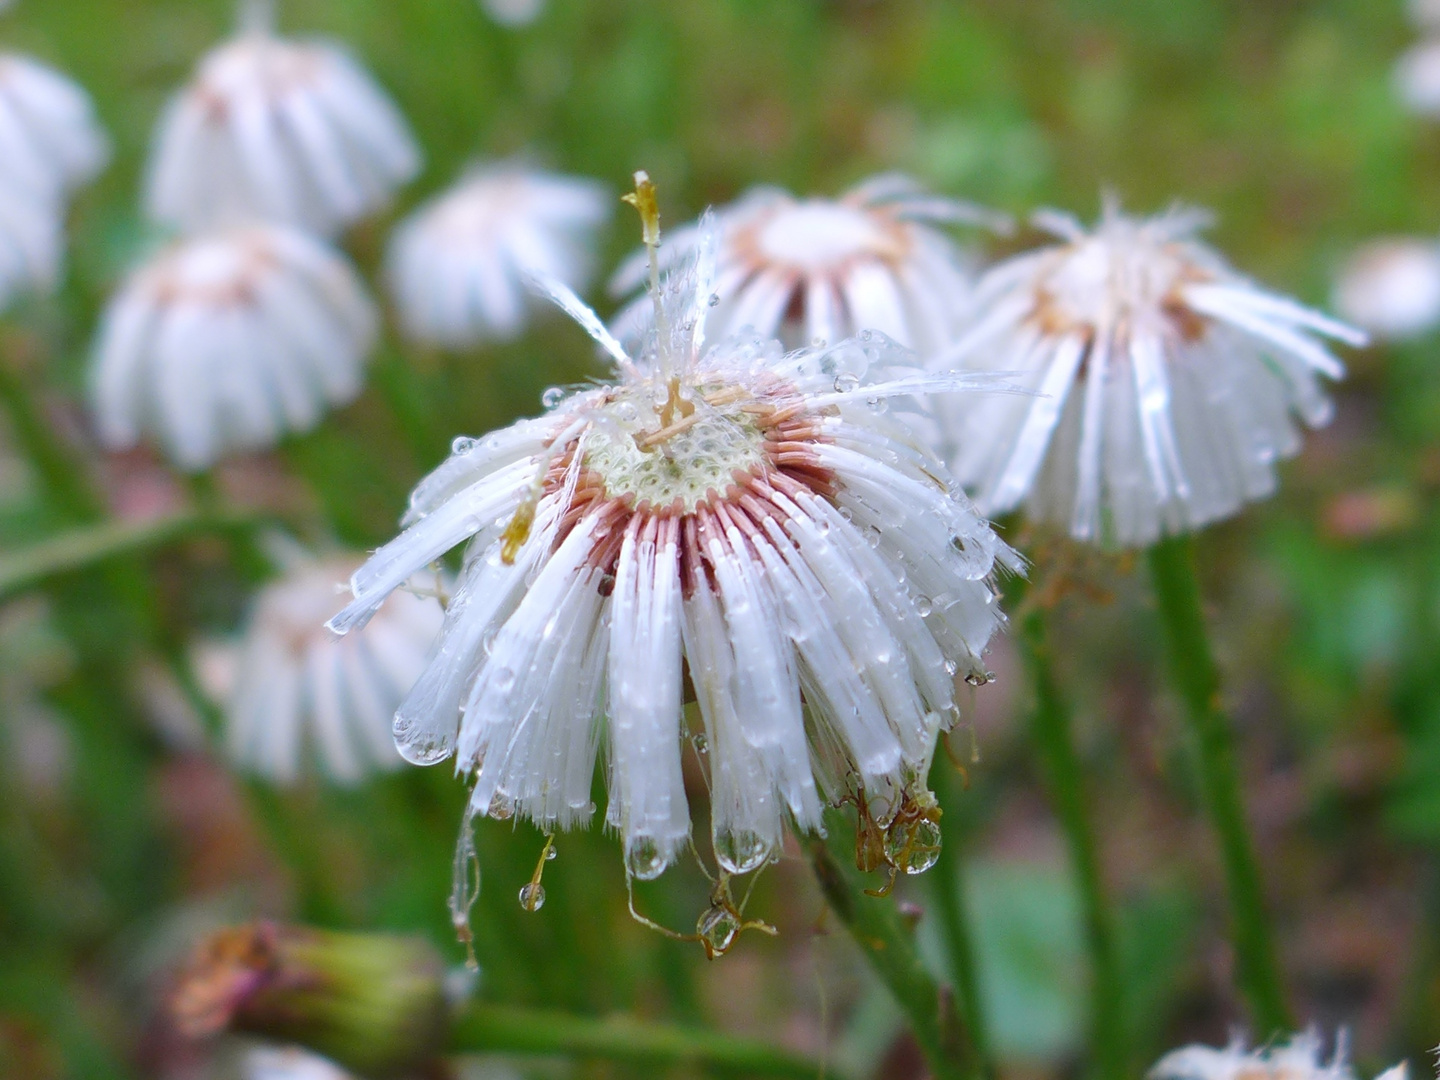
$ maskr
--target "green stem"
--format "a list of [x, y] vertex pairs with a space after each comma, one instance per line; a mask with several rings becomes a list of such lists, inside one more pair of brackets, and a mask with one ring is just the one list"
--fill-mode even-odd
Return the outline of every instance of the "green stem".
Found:
[[83, 570], [119, 557], [141, 553], [201, 535], [247, 529], [255, 524], [255, 519], [243, 514], [185, 512], [153, 520], [138, 522], [108, 522], [80, 527], [57, 534], [20, 551], [0, 556], [0, 601], [59, 576]]
[[1220, 680], [1206, 631], [1192, 543], [1189, 536], [1165, 539], [1150, 549], [1148, 557], [1175, 685], [1182, 698], [1198, 762], [1205, 806], [1220, 847], [1228, 891], [1239, 988], [1248, 1000], [1260, 1038], [1294, 1030], [1266, 911], [1257, 856], [1248, 827], [1242, 796], [1231, 724], [1220, 703]]
[[1115, 942], [1115, 920], [1104, 885], [1095, 830], [1087, 805], [1083, 765], [1075, 747], [1070, 710], [1054, 677], [1044, 612], [1034, 607], [1021, 620], [1021, 643], [1036, 695], [1029, 722], [1055, 812], [1061, 824], [1080, 895], [1091, 976], [1091, 1020], [1096, 1073], [1105, 1080], [1121, 1080], [1126, 1074], [1127, 1053], [1123, 1011], [1123, 986]]
[[956, 984], [960, 1008], [973, 1045], [979, 1075], [992, 1078], [996, 1071], [991, 1049], [988, 1022], [980, 990], [980, 975], [966, 893], [964, 854], [961, 849], [960, 807], [961, 785], [955, 769], [942, 759], [932, 771], [932, 778], [941, 807], [946, 834], [937, 864], [932, 871], [938, 896], [938, 907], [950, 959], [951, 974]]
[[87, 481], [82, 467], [74, 458], [74, 454], [53, 432], [48, 421], [32, 399], [31, 393], [22, 378], [0, 361], [0, 401], [8, 416], [15, 437], [39, 475], [43, 489], [56, 512], [66, 521], [94, 520], [104, 512], [100, 501]]
[[827, 815], [828, 839], [813, 837], [806, 841], [813, 871], [828, 905], [844, 925], [907, 1018], [913, 1034], [929, 1064], [934, 1080], [968, 1080], [981, 1074], [981, 1066], [973, 1043], [958, 1010], [952, 988], [937, 984], [918, 957], [910, 931], [904, 925], [893, 901], [867, 895], [857, 872], [844, 868], [832, 852], [850, 847], [841, 815]]
[[603, 1020], [475, 1002], [467, 1007], [453, 1024], [448, 1051], [455, 1054], [500, 1053], [562, 1055], [665, 1065], [711, 1066], [756, 1075], [816, 1078], [823, 1073], [818, 1060], [767, 1044], [697, 1029], [648, 1025], [623, 1016]]

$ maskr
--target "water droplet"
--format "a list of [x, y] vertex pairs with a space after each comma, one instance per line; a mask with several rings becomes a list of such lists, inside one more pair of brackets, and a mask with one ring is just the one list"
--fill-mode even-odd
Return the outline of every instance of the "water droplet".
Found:
[[469, 437], [462, 436], [454, 439], [451, 446], [451, 452], [455, 455], [462, 455], [470, 452], [476, 447], [476, 439]]
[[558, 857], [558, 850], [552, 845], [546, 849], [545, 856], [546, 861], [552, 861]]
[[566, 393], [563, 387], [553, 386], [546, 389], [542, 394], [541, 399], [543, 407], [547, 409], [553, 409], [565, 399]]
[[636, 837], [626, 851], [626, 864], [629, 875], [636, 879], [643, 881], [653, 880], [661, 875], [667, 867], [668, 863], [655, 840], [649, 837]]
[[522, 908], [530, 912], [538, 911], [544, 905], [546, 897], [544, 886], [538, 883], [528, 883], [519, 890], [519, 901]]
[[880, 413], [884, 413], [888, 408], [888, 402], [884, 397], [873, 396], [867, 399], [867, 405], [873, 412]]
[[697, 753], [701, 755], [708, 755], [708, 741], [706, 736], [702, 733], [697, 733], [692, 738], [692, 743]]
[[933, 604], [929, 597], [921, 595], [917, 598], [915, 606], [917, 613], [923, 618], [931, 615], [933, 611]]
[[883, 534], [878, 526], [868, 526], [865, 533], [867, 541], [872, 548], [878, 548], [882, 542]]
[[739, 920], [729, 911], [722, 907], [716, 906], [706, 910], [697, 922], [697, 933], [711, 959], [723, 954], [729, 949], [740, 929]]
[[944, 662], [944, 667], [947, 675], [954, 676], [958, 670], [958, 663], [952, 659], [946, 659]]
[[770, 845], [756, 833], [744, 830], [727, 832], [715, 835], [712, 842], [717, 860], [726, 871], [735, 875], [748, 873], [762, 865], [771, 853]]
[[973, 672], [966, 675], [964, 682], [972, 686], [977, 687], [986, 685], [993, 680], [994, 676], [992, 672]]
[[828, 344], [827, 339], [821, 336], [817, 336], [812, 339], [811, 344], [813, 348], [825, 348]]
[[922, 873], [933, 867], [938, 860], [942, 842], [941, 832], [937, 823], [922, 819], [914, 828], [906, 859], [899, 866], [908, 876]]
[[711, 293], [707, 300], [708, 306], [715, 307], [719, 305], [720, 301], [720, 296], [716, 293]]
[[496, 793], [493, 797], [485, 816], [495, 820], [502, 821], [509, 820], [513, 817], [514, 811], [512, 804], [502, 795]]
[[843, 373], [836, 376], [833, 383], [835, 392], [840, 393], [847, 393], [854, 390], [860, 384], [860, 379], [856, 375], [849, 373]]
[[859, 332], [858, 339], [862, 342], [868, 343], [874, 340], [876, 334], [871, 330], [867, 329]]

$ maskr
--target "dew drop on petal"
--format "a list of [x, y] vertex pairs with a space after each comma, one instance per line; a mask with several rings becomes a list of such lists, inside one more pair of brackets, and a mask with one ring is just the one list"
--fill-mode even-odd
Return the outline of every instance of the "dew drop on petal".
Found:
[[643, 881], [655, 880], [663, 873], [668, 864], [654, 839], [647, 837], [637, 837], [626, 850], [626, 865], [628, 874], [636, 879]]
[[851, 373], [842, 373], [834, 378], [834, 390], [838, 393], [847, 393], [856, 389], [859, 385], [860, 381], [859, 377]]
[[[929, 597], [921, 595], [917, 598], [915, 606], [917, 612], [922, 618], [930, 616], [933, 612], [933, 604]], [[951, 674], [954, 670], [952, 666]]]
[[762, 865], [770, 854], [770, 847], [764, 839], [754, 832], [741, 830], [717, 834], [712, 840], [716, 857], [722, 868], [734, 875], [749, 873]]
[[525, 885], [519, 890], [519, 901], [522, 908], [530, 912], [538, 911], [544, 905], [546, 897], [545, 890], [542, 884], [532, 882]]
[[543, 407], [547, 409], [553, 409], [563, 401], [566, 396], [566, 391], [561, 387], [553, 386], [548, 388], [542, 393], [541, 400]]
[[692, 743], [697, 753], [701, 755], [707, 755], [709, 750], [707, 737], [702, 733], [697, 733], [692, 738]]
[[720, 301], [720, 296], [716, 293], [711, 293], [708, 298], [707, 302], [709, 307], [715, 307], [719, 305]]
[[475, 439], [470, 437], [462, 436], [454, 439], [451, 446], [451, 452], [455, 455], [462, 455], [471, 452], [477, 444]]

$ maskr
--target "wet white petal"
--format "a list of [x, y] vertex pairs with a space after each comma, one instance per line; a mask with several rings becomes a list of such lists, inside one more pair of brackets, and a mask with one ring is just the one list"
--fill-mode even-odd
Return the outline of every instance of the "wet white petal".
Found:
[[1031, 515], [1067, 529], [1076, 538], [1125, 546], [1144, 546], [1162, 535], [1196, 529], [1274, 491], [1274, 463], [1300, 449], [1297, 419], [1316, 427], [1331, 416], [1319, 377], [1340, 378], [1344, 370], [1323, 339], [1362, 344], [1364, 333], [1246, 281], [1191, 235], [1208, 217], [1179, 209], [1149, 219], [1131, 218], [1110, 205], [1092, 232], [1064, 216], [1043, 219], [1064, 243], [1007, 260], [989, 271], [978, 284], [971, 327], [933, 364], [1005, 373], [1007, 380], [1040, 395], [1038, 400], [976, 393], [939, 401], [947, 456], [984, 513], [1002, 513], [1023, 505]]

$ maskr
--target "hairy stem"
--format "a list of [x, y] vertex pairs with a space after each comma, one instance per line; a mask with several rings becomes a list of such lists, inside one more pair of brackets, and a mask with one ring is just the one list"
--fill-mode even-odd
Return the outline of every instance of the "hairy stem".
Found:
[[857, 872], [843, 866], [840, 860], [849, 858], [847, 831], [839, 814], [827, 816], [828, 838], [813, 837], [806, 841], [812, 868], [828, 905], [848, 931], [907, 1018], [911, 1030], [927, 1060], [934, 1080], [968, 1080], [981, 1075], [981, 1066], [972, 1040], [958, 1011], [952, 988], [938, 984], [920, 961], [910, 931], [903, 923], [893, 900], [868, 896]]
[[1115, 941], [1115, 918], [1104, 885], [1094, 824], [1087, 807], [1083, 764], [1075, 748], [1070, 709], [1054, 676], [1044, 612], [1034, 607], [1021, 619], [1021, 641], [1035, 696], [1029, 724], [1054, 809], [1061, 825], [1080, 894], [1091, 977], [1090, 1005], [1095, 1073], [1106, 1080], [1121, 1080], [1126, 1074], [1127, 1058], [1123, 1009], [1123, 988]]
[[1192, 543], [1188, 536], [1162, 540], [1147, 553], [1174, 682], [1183, 702], [1197, 759], [1205, 806], [1220, 847], [1226, 879], [1239, 988], [1249, 1003], [1260, 1039], [1293, 1029], [1264, 900], [1258, 861], [1245, 814], [1231, 724], [1220, 703], [1220, 679], [1206, 631]]
[[646, 1024], [627, 1017], [598, 1019], [474, 1002], [462, 1011], [452, 1028], [448, 1050], [455, 1054], [496, 1053], [561, 1055], [660, 1065], [708, 1066], [753, 1075], [817, 1078], [823, 1070], [819, 1061], [779, 1047], [699, 1029]]

